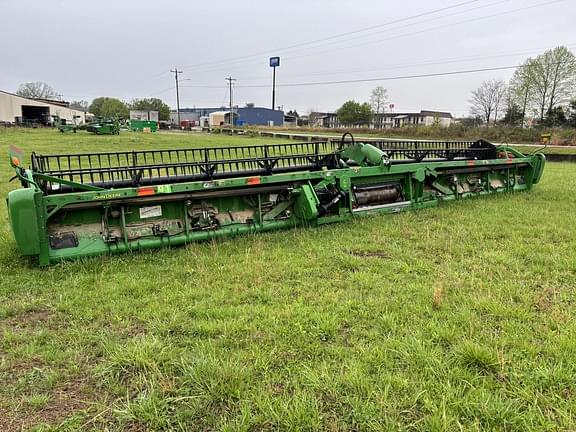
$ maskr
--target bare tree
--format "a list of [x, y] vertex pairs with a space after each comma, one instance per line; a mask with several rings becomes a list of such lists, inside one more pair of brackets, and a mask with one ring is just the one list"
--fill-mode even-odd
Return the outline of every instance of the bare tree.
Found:
[[78, 101], [74, 101], [70, 102], [70, 108], [77, 109], [82, 111], [86, 111], [88, 110], [89, 102], [84, 100], [76, 100]]
[[51, 86], [43, 82], [38, 81], [36, 82], [29, 82], [21, 84], [16, 92], [18, 95], [29, 98], [54, 99], [60, 96], [58, 94]]
[[499, 80], [494, 82], [494, 123], [496, 123], [499, 117], [499, 113], [506, 104], [507, 84], [503, 80]]
[[385, 107], [388, 100], [388, 94], [386, 89], [382, 86], [378, 86], [372, 90], [370, 101], [370, 105], [374, 114], [375, 123], [380, 123], [375, 127], [382, 127], [382, 120], [378, 114], [385, 112]]
[[388, 94], [386, 89], [381, 86], [377, 86], [379, 87], [374, 88], [371, 94], [370, 100], [370, 104], [374, 113], [377, 114], [384, 112], [386, 104], [388, 100]]
[[543, 120], [547, 112], [562, 103], [568, 102], [576, 86], [576, 58], [572, 52], [565, 47], [560, 46], [552, 50], [548, 50], [534, 59], [529, 61], [529, 65], [530, 80], [533, 87], [533, 98], [539, 114], [540, 120]]
[[317, 109], [313, 107], [312, 107], [307, 110], [308, 122], [310, 127], [314, 127], [317, 120], [317, 118], [319, 114]]
[[490, 80], [482, 82], [480, 87], [472, 91], [472, 97], [469, 102], [472, 105], [470, 110], [473, 115], [482, 117], [486, 123], [489, 123], [491, 118], [494, 117], [494, 121], [495, 123], [498, 117], [498, 112], [501, 108], [505, 100], [506, 88], [506, 83], [501, 80]]

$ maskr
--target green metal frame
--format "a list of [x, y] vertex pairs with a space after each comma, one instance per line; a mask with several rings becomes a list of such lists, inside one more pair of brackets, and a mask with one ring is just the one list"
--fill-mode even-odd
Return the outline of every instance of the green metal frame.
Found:
[[[541, 179], [545, 158], [542, 154], [524, 155], [509, 147], [498, 147], [499, 158], [491, 160], [466, 160], [396, 164], [390, 162], [383, 151], [368, 144], [355, 144], [342, 151], [342, 155], [354, 159], [360, 165], [328, 170], [292, 172], [255, 177], [241, 177], [217, 180], [167, 184], [150, 187], [107, 189], [66, 181], [23, 169], [21, 152], [15, 149], [10, 155], [12, 165], [26, 187], [10, 192], [7, 199], [11, 224], [18, 248], [23, 255], [36, 257], [40, 265], [48, 265], [64, 259], [93, 256], [184, 244], [240, 234], [262, 232], [300, 226], [314, 226], [348, 220], [355, 216], [395, 212], [436, 206], [441, 202], [498, 193], [528, 190]], [[360, 206], [355, 190], [359, 188], [380, 185], [397, 185], [402, 195], [390, 203]], [[38, 186], [38, 182], [46, 179], [84, 189], [80, 192], [47, 195]], [[337, 192], [342, 199], [335, 199], [328, 210], [322, 207], [319, 197], [327, 188]]]

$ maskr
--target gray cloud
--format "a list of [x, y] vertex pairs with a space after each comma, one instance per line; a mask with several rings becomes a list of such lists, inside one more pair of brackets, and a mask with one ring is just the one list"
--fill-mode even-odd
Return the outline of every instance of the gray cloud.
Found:
[[[287, 49], [283, 48], [400, 19], [465, 1], [434, 2], [418, 0], [408, 2], [364, 0], [278, 1], [274, 0], [170, 1], [135, 0], [86, 2], [82, 1], [0, 0], [2, 15], [1, 38], [4, 42], [0, 66], [0, 89], [14, 91], [21, 82], [40, 80], [48, 82], [68, 99], [86, 99], [106, 95], [126, 99], [153, 96], [175, 105], [174, 80], [169, 70], [176, 66], [184, 71], [181, 95], [181, 106], [217, 106], [227, 102], [225, 76], [236, 77], [235, 101], [241, 104], [251, 102], [264, 106], [270, 105], [270, 88], [249, 87], [271, 84], [270, 55], [280, 55], [283, 61], [277, 72], [277, 84], [355, 79], [432, 73], [518, 64], [527, 57], [561, 44], [576, 48], [576, 38], [572, 29], [576, 3], [568, 0], [544, 4], [546, 0], [479, 0], [438, 13], [313, 44]], [[508, 79], [513, 71], [504, 70], [465, 75], [327, 86], [277, 88], [277, 105], [304, 111], [309, 109], [334, 110], [347, 99], [367, 100], [372, 88], [379, 84], [386, 87], [397, 110], [438, 109], [461, 115], [467, 111], [470, 91], [486, 78]], [[531, 9], [506, 12], [541, 4]]]

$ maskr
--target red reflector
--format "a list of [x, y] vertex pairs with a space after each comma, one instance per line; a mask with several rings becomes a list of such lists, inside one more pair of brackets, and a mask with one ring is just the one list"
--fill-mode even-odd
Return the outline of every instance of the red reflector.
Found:
[[473, 160], [468, 160], [467, 163], [468, 166], [473, 166], [475, 165], [475, 161]]
[[139, 188], [137, 191], [137, 195], [140, 196], [145, 196], [154, 195], [155, 193], [155, 189], [151, 187], [148, 187], [144, 188]]
[[261, 183], [261, 181], [260, 177], [250, 177], [252, 178], [248, 178], [246, 182], [249, 185], [257, 185]]

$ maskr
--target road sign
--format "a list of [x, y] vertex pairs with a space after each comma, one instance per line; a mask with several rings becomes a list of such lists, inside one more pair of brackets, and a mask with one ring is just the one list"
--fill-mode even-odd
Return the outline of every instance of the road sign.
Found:
[[269, 61], [270, 67], [279, 67], [280, 63], [280, 57], [270, 57]]

